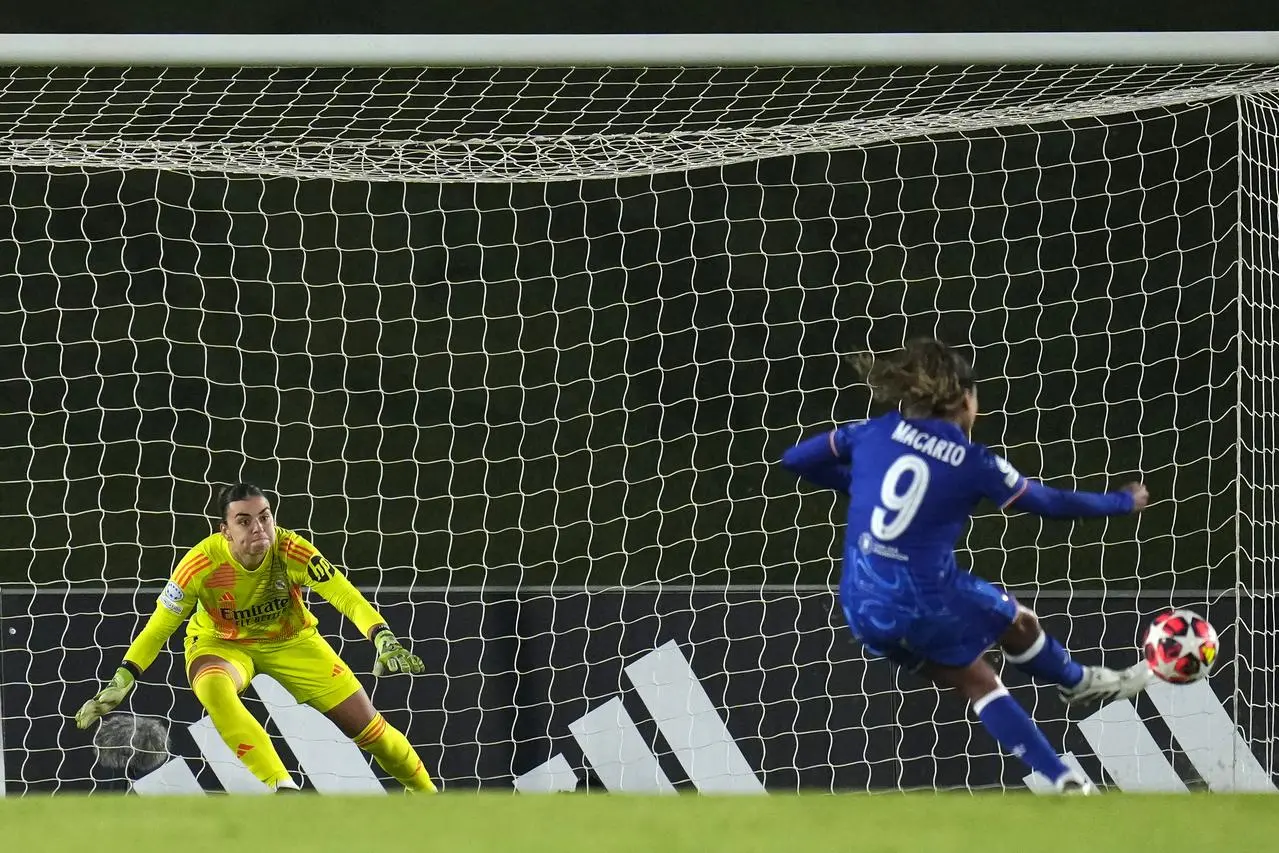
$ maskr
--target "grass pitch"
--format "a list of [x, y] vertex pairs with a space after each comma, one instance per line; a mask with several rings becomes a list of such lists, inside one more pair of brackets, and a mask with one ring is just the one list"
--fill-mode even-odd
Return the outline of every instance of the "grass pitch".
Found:
[[1271, 851], [1279, 838], [1279, 799], [1264, 795], [1109, 795], [1090, 798], [1057, 798], [1028, 795], [775, 795], [764, 797], [631, 797], [608, 795], [524, 796], [457, 793], [433, 797], [340, 798], [323, 796], [163, 798], [65, 796], [0, 800], [0, 837], [7, 852], [120, 850], [124, 853], [192, 853], [270, 850], [311, 853], [421, 851], [528, 853], [603, 853], [610, 851], [669, 853], [762, 853], [854, 851], [858, 853], [1104, 853], [1147, 849], [1172, 843], [1180, 850]]

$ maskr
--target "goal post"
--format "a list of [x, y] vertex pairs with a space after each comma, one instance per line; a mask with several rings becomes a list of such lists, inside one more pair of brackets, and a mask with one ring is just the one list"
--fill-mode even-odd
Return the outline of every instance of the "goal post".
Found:
[[[1237, 625], [1241, 644], [1251, 665], [1236, 672], [1237, 713], [1243, 725], [1252, 725], [1258, 731], [1274, 718], [1273, 702], [1247, 701], [1259, 687], [1273, 696], [1276, 688], [1274, 644], [1269, 639], [1279, 627], [1279, 610], [1276, 606], [1279, 578], [1274, 557], [1277, 543], [1273, 530], [1277, 511], [1272, 485], [1277, 474], [1271, 450], [1276, 436], [1276, 403], [1273, 391], [1276, 372], [1276, 330], [1274, 306], [1269, 296], [1279, 271], [1279, 98], [1270, 92], [1239, 100], [1240, 189], [1238, 197], [1239, 235], [1238, 431], [1240, 470], [1237, 491], [1240, 564], [1251, 571], [1241, 573], [1240, 581], [1244, 591]], [[1279, 761], [1273, 747], [1269, 755], [1272, 771]]]
[[540, 34], [391, 35], [371, 34], [246, 35], [200, 34], [0, 34], [0, 61], [12, 65], [48, 66], [343, 67], [648, 67], [790, 66], [1057, 65], [1240, 63], [1279, 63], [1279, 31], [1173, 32], [858, 33]]
[[[641, 792], [1033, 787], [955, 703], [859, 654], [831, 603], [842, 507], [775, 470], [780, 451], [805, 433], [873, 411], [839, 356], [898, 346], [907, 334], [936, 334], [972, 347], [985, 411], [978, 434], [1029, 474], [1087, 489], [1142, 475], [1156, 503], [1140, 518], [1066, 524], [982, 512], [961, 544], [962, 561], [1030, 603], [1085, 662], [1131, 663], [1142, 620], [1170, 602], [1202, 610], [1223, 633], [1223, 659], [1211, 684], [1151, 696], [1072, 722], [1053, 696], [1008, 675], [1017, 695], [1093, 779], [1127, 790], [1273, 790], [1274, 612], [1270, 297], [1279, 230], [1275, 196], [1279, 38], [1274, 33], [648, 37], [0, 36], [0, 246], [0, 326], [15, 403], [0, 415], [6, 508], [0, 541], [0, 734], [9, 793], [118, 786], [65, 716], [115, 665], [178, 555], [209, 532], [212, 484], [248, 478], [272, 493], [282, 526], [298, 528], [362, 587], [429, 664], [426, 677], [377, 683], [373, 700], [415, 743], [446, 786]], [[131, 784], [141, 793], [240, 790], [181, 674], [181, 655], [163, 655], [131, 700], [133, 711], [168, 723], [171, 758]], [[377, 784], [335, 736], [262, 680], [252, 710], [274, 721], [285, 757], [314, 788], [338, 791]], [[322, 626], [357, 671], [368, 671], [368, 649], [321, 603]]]

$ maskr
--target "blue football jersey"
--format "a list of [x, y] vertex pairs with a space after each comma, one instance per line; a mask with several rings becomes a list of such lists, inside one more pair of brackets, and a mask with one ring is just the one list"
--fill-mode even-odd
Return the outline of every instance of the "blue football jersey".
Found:
[[946, 420], [905, 418], [895, 412], [863, 422], [839, 427], [828, 438], [837, 460], [849, 466], [849, 502], [841, 592], [844, 596], [910, 599], [925, 605], [931, 598], [944, 605], [947, 589], [953, 586], [959, 571], [953, 550], [976, 504], [984, 497], [1005, 508], [1027, 488], [1027, 481], [1014, 468], [984, 445], [971, 442], [959, 426]]

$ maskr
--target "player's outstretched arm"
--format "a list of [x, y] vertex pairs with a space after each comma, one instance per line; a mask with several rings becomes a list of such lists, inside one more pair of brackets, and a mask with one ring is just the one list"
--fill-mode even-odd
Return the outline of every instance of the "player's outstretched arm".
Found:
[[786, 450], [781, 459], [782, 467], [814, 485], [848, 494], [851, 480], [851, 469], [848, 463], [846, 450], [843, 446], [846, 442], [838, 429], [830, 432], [808, 438]]
[[1129, 484], [1116, 491], [1101, 493], [1057, 489], [1032, 480], [1027, 480], [1024, 489], [1005, 506], [1027, 511], [1046, 518], [1078, 518], [1122, 515], [1142, 511], [1148, 503], [1148, 493], [1145, 486], [1139, 483]]
[[1118, 490], [1104, 493], [1066, 490], [1057, 489], [1024, 477], [1003, 458], [978, 444], [975, 455], [976, 467], [974, 473], [982, 493], [1002, 508], [1027, 511], [1046, 518], [1079, 518], [1121, 515], [1143, 511], [1148, 502], [1148, 493], [1145, 486], [1139, 483], [1129, 484]]
[[314, 553], [310, 556], [306, 571], [306, 583], [329, 602], [361, 631], [376, 647], [376, 655], [372, 673], [376, 676], [399, 673], [419, 674], [426, 670], [423, 661], [400, 643], [381, 616], [349, 580], [310, 545], [306, 544]]

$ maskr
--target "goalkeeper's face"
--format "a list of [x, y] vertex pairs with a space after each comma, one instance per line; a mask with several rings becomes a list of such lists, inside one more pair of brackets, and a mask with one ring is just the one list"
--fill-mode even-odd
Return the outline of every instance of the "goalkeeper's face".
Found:
[[222, 533], [228, 539], [231, 551], [246, 568], [258, 565], [275, 540], [276, 528], [269, 501], [260, 495], [229, 503], [225, 519], [221, 526]]

